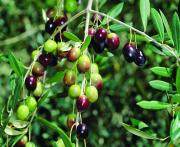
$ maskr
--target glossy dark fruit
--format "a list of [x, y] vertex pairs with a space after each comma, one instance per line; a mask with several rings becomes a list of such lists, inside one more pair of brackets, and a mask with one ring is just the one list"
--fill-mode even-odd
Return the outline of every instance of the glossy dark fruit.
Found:
[[23, 121], [26, 120], [27, 120], [29, 114], [29, 110], [28, 106], [24, 105], [20, 105], [17, 110], [17, 113], [16, 114], [18, 119]]
[[80, 73], [81, 72], [83, 73], [89, 71], [91, 64], [89, 57], [86, 55], [81, 55], [78, 60], [77, 67]]
[[92, 37], [94, 37], [96, 33], [96, 30], [92, 27], [88, 29], [88, 35]]
[[136, 65], [141, 66], [145, 65], [146, 61], [146, 58], [143, 52], [144, 51], [138, 50], [137, 51], [137, 55], [134, 61]]
[[48, 54], [42, 53], [39, 57], [38, 61], [45, 67], [46, 67], [51, 64], [52, 60], [52, 54]]
[[98, 73], [94, 73], [92, 74], [91, 75], [91, 85], [96, 87], [98, 89], [96, 90], [101, 90], [103, 86], [103, 83], [101, 75]]
[[[61, 16], [57, 18], [54, 22], [55, 27], [58, 27], [64, 24], [67, 20], [67, 16]], [[66, 28], [65, 26], [62, 30], [62, 32], [66, 30]]]
[[54, 8], [49, 8], [46, 12], [46, 16], [49, 18], [53, 18], [55, 16], [56, 12]]
[[64, 84], [68, 86], [70, 86], [74, 84], [75, 84], [76, 78], [76, 74], [73, 70], [70, 70], [66, 71], [66, 72], [64, 76]]
[[79, 112], [87, 110], [89, 106], [89, 102], [87, 96], [83, 95], [79, 96], [80, 97], [76, 100], [76, 104], [78, 111], [81, 111]]
[[35, 64], [33, 66], [32, 70], [32, 74], [36, 76], [37, 77], [45, 75], [44, 74], [44, 68], [39, 62], [35, 62]]
[[113, 51], [114, 50], [118, 48], [120, 43], [120, 40], [118, 35], [114, 33], [111, 33], [107, 35], [107, 43], [106, 41], [109, 50]]
[[53, 54], [51, 54], [51, 58], [50, 65], [52, 66], [56, 66], [58, 62], [58, 58]]
[[100, 41], [102, 42], [97, 43], [94, 41], [92, 41], [92, 46], [95, 52], [99, 54], [103, 52], [105, 48], [105, 41]]
[[97, 43], [99, 43], [106, 40], [107, 35], [107, 31], [103, 28], [99, 28], [96, 32], [96, 33], [94, 37], [94, 41]]
[[58, 43], [62, 41], [64, 38], [62, 33], [57, 33], [55, 36], [54, 40]]
[[50, 34], [52, 34], [54, 32], [55, 28], [54, 22], [53, 18], [51, 18], [46, 22], [45, 27], [45, 31]]
[[70, 13], [73, 13], [77, 10], [78, 6], [77, 0], [66, 0], [65, 3], [65, 10]]
[[92, 18], [91, 19], [92, 22], [96, 22], [100, 23], [102, 21], [103, 17], [101, 15], [97, 14], [93, 14]]
[[33, 75], [31, 75], [27, 77], [25, 81], [26, 88], [29, 90], [35, 90], [37, 84], [37, 80], [35, 76]]
[[67, 126], [70, 130], [71, 129], [75, 122], [76, 116], [75, 114], [69, 114], [67, 118]]
[[126, 61], [130, 63], [134, 61], [137, 55], [137, 50], [134, 44], [130, 43], [129, 43], [125, 44], [125, 45], [123, 49], [123, 53], [124, 57], [126, 60]]
[[81, 52], [80, 48], [74, 47], [68, 52], [67, 57], [68, 61], [74, 62], [75, 61], [78, 59], [81, 53]]
[[21, 140], [18, 141], [15, 147], [25, 147], [26, 142], [27, 144], [28, 139], [26, 135], [22, 137]]
[[82, 123], [78, 125], [77, 128], [76, 132], [78, 137], [78, 138], [82, 139], [86, 139], [88, 137], [88, 133], [89, 131], [87, 125], [83, 123]]

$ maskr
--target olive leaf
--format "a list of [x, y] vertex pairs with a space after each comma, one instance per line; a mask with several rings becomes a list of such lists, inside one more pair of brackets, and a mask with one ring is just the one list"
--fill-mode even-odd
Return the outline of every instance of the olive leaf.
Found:
[[74, 34], [70, 32], [65, 32], [67, 31], [63, 32], [64, 37], [65, 37], [70, 40], [77, 42], [81, 42], [81, 40]]
[[171, 77], [172, 73], [172, 69], [164, 67], [154, 67], [150, 69], [151, 71], [157, 75], [164, 77]]
[[163, 91], [172, 91], [172, 89], [173, 89], [171, 84], [167, 82], [159, 80], [152, 80], [154, 81], [150, 81], [149, 83], [152, 88]]
[[27, 133], [28, 129], [20, 130], [22, 131], [16, 130], [15, 129], [8, 126], [6, 126], [5, 130], [4, 130], [7, 135], [14, 136], [23, 134]]
[[85, 49], [87, 49], [89, 45], [91, 42], [91, 36], [87, 36], [81, 48], [82, 53]]

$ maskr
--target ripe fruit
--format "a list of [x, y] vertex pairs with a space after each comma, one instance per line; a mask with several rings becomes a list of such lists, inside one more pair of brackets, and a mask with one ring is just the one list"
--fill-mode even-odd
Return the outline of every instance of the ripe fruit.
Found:
[[26, 120], [27, 119], [29, 114], [29, 110], [28, 106], [24, 105], [20, 105], [17, 110], [17, 118], [20, 120]]
[[123, 49], [123, 54], [125, 59], [129, 62], [133, 62], [137, 55], [137, 51], [136, 47], [132, 44], [131, 43], [127, 43], [127, 45], [126, 43]]
[[98, 53], [102, 53], [104, 51], [105, 45], [105, 41], [100, 41], [102, 42], [97, 43], [94, 41], [92, 41], [92, 45], [95, 52]]
[[37, 82], [37, 84], [36, 88], [33, 92], [33, 95], [36, 97], [40, 97], [42, 95], [44, 88], [43, 84], [41, 82]]
[[107, 36], [107, 45], [109, 50], [114, 50], [118, 48], [119, 47], [120, 39], [119, 41], [119, 36], [117, 34], [113, 33], [109, 33]]
[[45, 75], [44, 74], [44, 68], [39, 62], [35, 62], [34, 66], [33, 64], [32, 74], [36, 76], [37, 77]]
[[44, 45], [44, 50], [49, 53], [52, 52], [54, 52], [55, 51], [57, 47], [57, 43], [53, 40], [47, 40]]
[[47, 33], [52, 34], [53, 33], [55, 29], [54, 22], [53, 18], [51, 18], [46, 22], [45, 26], [45, 30]]
[[20, 139], [16, 145], [18, 147], [25, 147], [25, 145], [28, 140], [27, 136], [26, 135], [22, 137], [21, 140]]
[[52, 60], [52, 56], [53, 55], [49, 54], [42, 53], [39, 57], [39, 59], [38, 59], [41, 64], [45, 67], [47, 67], [49, 64], [50, 66], [50, 64]]
[[[67, 20], [67, 16], [61, 16], [57, 18], [54, 22], [55, 27], [57, 27], [63, 25]], [[66, 30], [66, 28], [65, 26], [62, 30], [62, 32]]]
[[37, 80], [35, 76], [31, 75], [32, 76], [28, 76], [25, 81], [26, 88], [29, 90], [34, 90], [35, 89], [37, 84]]
[[37, 102], [35, 98], [31, 96], [28, 96], [25, 102], [25, 103], [29, 109], [30, 112], [32, 112], [36, 109], [37, 105]]
[[103, 17], [102, 16], [98, 14], [94, 14], [91, 19], [92, 22], [96, 22], [95, 21], [99, 23], [100, 22], [101, 22]]
[[88, 109], [89, 103], [87, 96], [83, 95], [79, 96], [80, 97], [76, 100], [76, 104], [78, 111], [84, 111]]
[[68, 93], [69, 97], [74, 98], [76, 98], [80, 96], [81, 90], [80, 86], [78, 85], [72, 85], [69, 89]]
[[56, 12], [54, 8], [49, 8], [46, 12], [46, 16], [49, 18], [53, 18], [55, 16]]
[[89, 133], [87, 125], [83, 123], [82, 123], [78, 125], [77, 128], [76, 132], [78, 137], [78, 138], [82, 139], [86, 139], [88, 136], [88, 131]]
[[93, 73], [92, 75], [91, 73], [91, 82], [92, 86], [94, 86], [99, 90], [101, 90], [103, 86], [103, 83], [101, 75], [97, 73]]
[[70, 86], [74, 84], [75, 84], [76, 78], [76, 74], [73, 70], [70, 70], [66, 71], [66, 72], [64, 76], [64, 84], [68, 86]]
[[91, 63], [89, 57], [86, 55], [81, 55], [78, 60], [77, 66], [80, 73], [81, 72], [86, 72], [90, 69], [90, 65]]
[[69, 51], [67, 55], [67, 59], [72, 62], [77, 60], [79, 57], [81, 53], [81, 52], [80, 48], [75, 47], [73, 48]]
[[92, 63], [91, 66], [91, 73], [99, 73], [99, 69], [97, 64], [96, 63]]
[[145, 64], [146, 60], [146, 58], [143, 52], [139, 50], [137, 50], [137, 54], [135, 59], [134, 60], [135, 64], [139, 66], [143, 66]]
[[70, 130], [75, 122], [76, 116], [75, 114], [74, 114], [69, 114], [67, 118], [67, 126]]
[[107, 31], [103, 28], [99, 28], [96, 32], [96, 33], [94, 37], [94, 41], [97, 43], [99, 43], [106, 40], [107, 35]]
[[72, 13], [76, 11], [78, 6], [78, 4], [76, 0], [66, 0], [65, 3], [65, 10], [70, 13]]
[[51, 66], [56, 66], [58, 61], [57, 57], [53, 54], [50, 54], [51, 58], [50, 63]]
[[95, 86], [90, 86], [86, 88], [85, 94], [88, 98], [88, 100], [92, 103], [96, 101], [97, 101], [98, 97], [98, 92]]
[[34, 143], [30, 142], [27, 142], [25, 147], [36, 147]]
[[93, 28], [89, 28], [88, 31], [88, 35], [92, 37], [91, 38], [95, 36], [96, 32], [97, 31]]

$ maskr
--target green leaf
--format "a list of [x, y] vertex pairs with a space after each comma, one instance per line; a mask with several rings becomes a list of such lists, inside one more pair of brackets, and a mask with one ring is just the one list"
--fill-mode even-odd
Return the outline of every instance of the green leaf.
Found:
[[145, 33], [146, 30], [148, 18], [150, 15], [150, 4], [149, 0], [140, 0], [140, 11], [142, 23], [143, 23], [144, 31]]
[[10, 140], [9, 145], [11, 145], [11, 147], [14, 147], [21, 138], [22, 140], [22, 137], [26, 134], [22, 134], [17, 136], [16, 136]]
[[81, 40], [74, 34], [70, 32], [65, 32], [63, 33], [64, 37], [65, 37], [70, 40], [77, 42], [81, 42]]
[[171, 40], [173, 44], [174, 44], [172, 36], [172, 33], [170, 27], [166, 18], [162, 11], [160, 11], [161, 17], [164, 24], [164, 26], [166, 30], [170, 40]]
[[172, 73], [172, 69], [164, 67], [154, 67], [150, 69], [151, 71], [157, 75], [164, 77], [171, 77]]
[[165, 138], [160, 139], [162, 138], [158, 138], [153, 134], [147, 133], [133, 127], [127, 124], [123, 123], [120, 124], [126, 129], [126, 130], [135, 135], [146, 139], [161, 140], [162, 140], [162, 141], [166, 139], [167, 138], [163, 139]]
[[45, 83], [50, 84], [58, 82], [62, 80], [64, 76], [64, 71], [59, 71], [61, 72], [58, 72], [53, 76], [47, 80], [46, 81]]
[[157, 10], [156, 11], [153, 7], [151, 10], [151, 13], [153, 24], [156, 30], [160, 35], [162, 43], [164, 40], [164, 28], [162, 20], [160, 15]]
[[154, 81], [150, 81], [149, 83], [152, 88], [163, 91], [172, 91], [172, 89], [173, 89], [171, 84], [167, 82], [159, 80], [152, 80]]
[[99, 1], [99, 8], [100, 8], [108, 1], [106, 0], [103, 0]]
[[47, 127], [58, 133], [63, 141], [66, 147], [72, 147], [72, 144], [70, 140], [63, 130], [51, 122], [48, 121], [40, 117], [37, 117], [37, 121], [38, 120]]
[[172, 20], [172, 34], [174, 42], [175, 47], [178, 53], [180, 54], [180, 21], [177, 13], [174, 13]]
[[171, 125], [170, 132], [171, 141], [176, 145], [180, 144], [180, 111], [179, 113], [177, 113], [176, 117], [173, 121], [172, 119]]
[[137, 103], [137, 105], [144, 109], [155, 110], [156, 110], [166, 109], [172, 105], [169, 104], [164, 102], [154, 101], [141, 101]]
[[[122, 2], [118, 4], [110, 10], [107, 14], [109, 16], [110, 16], [114, 18], [118, 16], [121, 12], [123, 8], [124, 3]], [[107, 23], [107, 17], [105, 17], [102, 22], [101, 24], [104, 25]]]
[[18, 120], [10, 120], [10, 121], [14, 127], [20, 129], [25, 128], [28, 124], [30, 122]]
[[47, 90], [40, 99], [38, 103], [38, 105], [41, 105], [45, 100], [47, 98], [50, 96], [50, 90]]
[[180, 94], [174, 94], [176, 95], [172, 95], [172, 97], [171, 101], [174, 103], [180, 103]]
[[180, 95], [180, 65], [177, 69], [176, 76], [176, 85], [177, 93], [179, 93]]
[[23, 73], [22, 62], [21, 64], [19, 60], [18, 62], [18, 58], [17, 60], [13, 53], [9, 51], [8, 56], [9, 62], [11, 67], [17, 75], [18, 76], [22, 76], [23, 74]]
[[89, 36], [87, 36], [81, 48], [81, 52], [82, 52], [86, 49], [87, 49], [89, 45], [91, 42], [91, 37]]
[[138, 129], [148, 128], [147, 127], [149, 126], [147, 124], [142, 121], [139, 120], [134, 118], [130, 118], [132, 125], [136, 127], [137, 125]]
[[[112, 31], [117, 32], [127, 31], [128, 30], [129, 32], [129, 28], [126, 27], [126, 26], [118, 24], [114, 24], [109, 26]], [[132, 23], [126, 23], [131, 26], [132, 26]]]
[[13, 128], [8, 127], [10, 126], [6, 126], [5, 130], [4, 130], [7, 135], [14, 136], [24, 134], [27, 132], [27, 129], [21, 130], [22, 131], [16, 130]]

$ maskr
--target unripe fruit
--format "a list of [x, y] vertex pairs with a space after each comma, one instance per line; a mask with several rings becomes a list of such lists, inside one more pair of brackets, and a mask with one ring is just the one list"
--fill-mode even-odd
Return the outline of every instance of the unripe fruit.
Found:
[[143, 52], [139, 50], [137, 50], [137, 55], [135, 59], [134, 60], [135, 64], [139, 66], [143, 66], [145, 64], [146, 60], [146, 58]]
[[64, 76], [64, 84], [68, 86], [70, 86], [74, 84], [75, 84], [76, 78], [76, 74], [73, 70], [70, 70], [66, 71], [66, 72]]
[[119, 47], [120, 39], [119, 41], [119, 36], [117, 34], [113, 33], [109, 33], [107, 36], [107, 43], [108, 49], [112, 51], [113, 50], [117, 49]]
[[91, 82], [92, 86], [94, 86], [99, 90], [101, 90], [103, 86], [103, 83], [101, 75], [97, 73], [93, 73], [92, 75], [91, 73]]
[[17, 118], [20, 120], [26, 120], [27, 119], [29, 114], [29, 110], [28, 106], [24, 105], [20, 105], [17, 110]]
[[65, 58], [67, 56], [68, 52], [69, 51], [63, 51], [62, 48], [67, 44], [64, 42], [59, 42], [57, 45], [57, 56], [60, 58]]
[[81, 90], [80, 86], [78, 85], [72, 85], [69, 89], [68, 93], [69, 97], [74, 98], [78, 98], [80, 96]]
[[66, 0], [65, 3], [65, 10], [70, 13], [72, 13], [76, 11], [78, 6], [78, 4], [76, 0]]
[[43, 84], [41, 82], [37, 82], [37, 84], [36, 88], [33, 92], [33, 95], [36, 97], [40, 97], [42, 95], [44, 88]]
[[92, 63], [91, 66], [91, 73], [99, 73], [99, 69], [97, 64], [96, 63]]
[[71, 129], [75, 122], [76, 116], [75, 114], [69, 114], [67, 118], [67, 126], [70, 130]]
[[25, 81], [26, 88], [29, 90], [34, 90], [35, 89], [37, 84], [37, 80], [35, 76], [31, 75], [32, 76], [28, 76]]
[[96, 33], [96, 30], [93, 28], [89, 28], [88, 31], [88, 35], [91, 36], [92, 39], [95, 35]]
[[91, 103], [95, 103], [93, 102], [97, 101], [98, 97], [98, 92], [95, 86], [90, 86], [86, 88], [85, 94], [88, 98], [88, 99]]
[[35, 57], [39, 54], [40, 54], [40, 51], [38, 50], [34, 50], [31, 54], [31, 58], [34, 60]]
[[78, 60], [77, 66], [79, 71], [79, 72], [83, 72], [83, 73], [88, 71], [90, 69], [91, 63], [89, 57], [86, 55], [81, 55]]
[[67, 55], [67, 59], [72, 62], [76, 61], [79, 57], [81, 53], [81, 52], [80, 48], [75, 47], [73, 48], [69, 51]]
[[49, 8], [46, 12], [46, 16], [49, 18], [53, 18], [55, 16], [56, 12], [54, 8]]
[[103, 28], [99, 28], [96, 32], [96, 33], [94, 37], [94, 41], [97, 43], [99, 43], [106, 40], [107, 35], [107, 31]]
[[16, 147], [25, 147], [26, 142], [27, 144], [28, 139], [26, 135], [22, 137], [21, 140], [20, 139], [16, 145]]
[[28, 96], [25, 102], [25, 103], [28, 107], [30, 112], [32, 112], [36, 109], [37, 105], [37, 102], [35, 98], [31, 96]]
[[46, 22], [45, 26], [45, 30], [47, 33], [52, 34], [53, 33], [55, 29], [54, 22], [53, 18], [51, 18]]
[[80, 97], [76, 100], [76, 104], [78, 111], [82, 112], [80, 111], [84, 111], [88, 109], [89, 103], [87, 96], [83, 95], [79, 96]]
[[102, 53], [104, 51], [105, 47], [105, 41], [100, 41], [102, 42], [97, 43], [93, 40], [92, 39], [92, 44], [93, 48], [96, 53]]
[[58, 141], [56, 143], [56, 147], [65, 147], [64, 143], [62, 139], [58, 139]]
[[51, 64], [52, 59], [52, 55], [50, 54], [44, 54], [44, 53], [40, 55], [38, 60], [39, 60], [40, 63], [45, 67], [46, 67]]
[[45, 75], [44, 74], [44, 68], [39, 62], [35, 62], [34, 66], [33, 64], [32, 74], [36, 76], [37, 77]]
[[87, 125], [83, 123], [81, 125], [80, 123], [77, 127], [76, 133], [77, 133], [78, 138], [82, 139], [86, 139], [88, 136], [88, 131], [89, 133]]
[[57, 47], [57, 43], [53, 40], [47, 40], [44, 45], [44, 50], [49, 53], [52, 52], [54, 52], [55, 51]]
[[30, 142], [26, 143], [26, 146], [24, 147], [36, 147], [34, 143]]
[[123, 49], [123, 53], [124, 57], [127, 61], [131, 63], [132, 62], [134, 61], [137, 55], [137, 51], [136, 47], [132, 44], [131, 43], [127, 43], [127, 45], [126, 43]]

